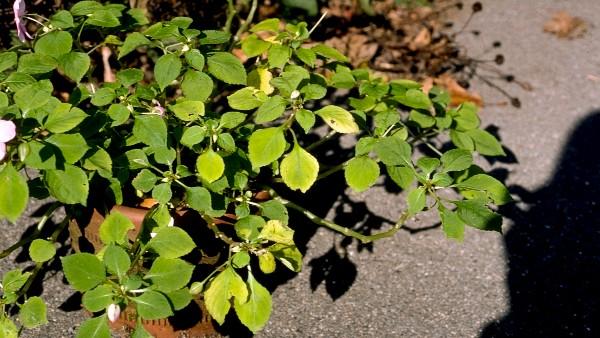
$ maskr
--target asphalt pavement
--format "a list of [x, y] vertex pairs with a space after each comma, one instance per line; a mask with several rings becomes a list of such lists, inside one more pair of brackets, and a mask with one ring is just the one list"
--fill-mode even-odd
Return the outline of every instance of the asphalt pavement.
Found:
[[[459, 36], [469, 55], [492, 58], [497, 51], [504, 55], [505, 63], [498, 69], [532, 85], [530, 92], [514, 84], [499, 83], [502, 88], [521, 100], [521, 108], [501, 104], [507, 99], [499, 91], [476, 79], [472, 82], [472, 89], [480, 93], [488, 104], [482, 111], [482, 120], [499, 136], [511, 155], [507, 159], [490, 163], [479, 157], [476, 162], [494, 170], [494, 175], [506, 178], [517, 203], [502, 210], [507, 215], [502, 234], [467, 229], [463, 244], [448, 240], [430, 215], [409, 221], [410, 229], [401, 231], [394, 237], [378, 241], [371, 246], [360, 246], [325, 229], [318, 229], [300, 218], [292, 218], [306, 252], [304, 270], [296, 275], [284, 274], [268, 287], [274, 289], [272, 318], [258, 337], [495, 337], [600, 336], [600, 306], [600, 211], [597, 203], [600, 190], [600, 162], [597, 149], [600, 139], [600, 29], [600, 2], [596, 0], [502, 0], [483, 0], [483, 11], [472, 18], [468, 28], [480, 32], [479, 36], [468, 33]], [[322, 192], [309, 195], [304, 201], [340, 222], [366, 221], [364, 228], [385, 226], [385, 219], [395, 219], [403, 208], [402, 198], [383, 184], [359, 194], [349, 192], [347, 198]], [[85, 314], [80, 311], [66, 311], [74, 304], [62, 304], [72, 293], [59, 274], [46, 274], [42, 295], [50, 304], [48, 326], [25, 335], [29, 337], [70, 337]], [[565, 10], [591, 24], [581, 39], [564, 40], [543, 32], [543, 24], [558, 10]], [[33, 223], [30, 218], [16, 225], [0, 224], [0, 242], [4, 246], [16, 240], [23, 226]], [[494, 41], [500, 41], [502, 46], [490, 54], [485, 52]], [[468, 12], [455, 13], [455, 22], [465, 22]], [[233, 337], [243, 335], [233, 327], [228, 330]], [[2, 272], [11, 267], [3, 259]], [[330, 183], [334, 185], [340, 180], [334, 177]]]

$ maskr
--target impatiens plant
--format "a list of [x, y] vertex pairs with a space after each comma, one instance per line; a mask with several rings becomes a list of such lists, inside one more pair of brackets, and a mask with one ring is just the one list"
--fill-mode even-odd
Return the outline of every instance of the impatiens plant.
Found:
[[[18, 325], [29, 328], [46, 323], [46, 307], [41, 297], [28, 297], [27, 291], [38, 271], [57, 258], [72, 289], [82, 293], [82, 304], [93, 315], [78, 327], [77, 337], [110, 337], [108, 324], [129, 307], [136, 307], [137, 337], [147, 335], [140, 320], [166, 319], [196, 299], [202, 299], [211, 317], [221, 325], [231, 310], [254, 333], [265, 326], [271, 313], [271, 296], [261, 280], [278, 268], [301, 271], [303, 258], [294, 241], [294, 230], [301, 218], [289, 219], [288, 210], [293, 209], [317, 224], [366, 243], [395, 234], [411, 216], [435, 209], [447, 236], [462, 241], [465, 224], [482, 230], [501, 231], [502, 219], [493, 209], [512, 200], [503, 184], [474, 164], [474, 154], [489, 156], [505, 155], [496, 137], [481, 129], [476, 106], [469, 104], [449, 108], [449, 95], [438, 87], [424, 93], [419, 83], [408, 80], [385, 81], [366, 69], [351, 69], [345, 56], [329, 46], [309, 42], [311, 31], [304, 22], [293, 24], [270, 19], [251, 25], [256, 0], [235, 34], [229, 32], [235, 12], [231, 7], [226, 29], [197, 30], [188, 16], [150, 24], [141, 11], [118, 4], [82, 1], [47, 18], [34, 16], [39, 28], [29, 35], [23, 24], [25, 3], [19, 0], [14, 5], [18, 36], [22, 43], [0, 54], [0, 216], [13, 223], [22, 215], [30, 198], [55, 200], [32, 233], [4, 251], [1, 258], [24, 245], [36, 267], [31, 271], [12, 270], [3, 274], [0, 322], [2, 336], [15, 337], [19, 331], [9, 310], [19, 308]], [[284, 199], [292, 189], [304, 194], [327, 177], [342, 172], [350, 189], [359, 192], [370, 188], [385, 174], [405, 192], [407, 209], [399, 215], [397, 224], [383, 232], [366, 235], [321, 218], [294, 201]], [[63, 231], [78, 232], [94, 209], [105, 217], [96, 233], [95, 252], [71, 244], [78, 252], [56, 258], [57, 239]], [[356, 136], [353, 151], [339, 163], [328, 167], [315, 155], [317, 148], [325, 149], [342, 133]], [[145, 216], [139, 225], [114, 206], [146, 207]], [[57, 225], [46, 221], [61, 206], [67, 214]], [[330, 104], [330, 94], [345, 95], [341, 104]], [[112, 53], [110, 63], [102, 62], [100, 51]], [[114, 82], [98, 74], [115, 71]], [[214, 250], [209, 260], [205, 248]]]

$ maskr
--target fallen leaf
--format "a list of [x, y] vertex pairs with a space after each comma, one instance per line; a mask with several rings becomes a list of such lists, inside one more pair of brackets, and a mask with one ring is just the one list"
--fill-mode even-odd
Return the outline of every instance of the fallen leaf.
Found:
[[424, 27], [419, 31], [419, 32], [409, 44], [409, 49], [413, 51], [419, 50], [430, 45], [431, 41], [431, 34], [428, 28]]
[[555, 35], [560, 38], [573, 39], [582, 37], [587, 30], [587, 23], [582, 19], [578, 17], [574, 17], [565, 11], [557, 11], [553, 16], [553, 17], [544, 24], [544, 31]]
[[433, 80], [435, 84], [442, 87], [447, 90], [450, 95], [451, 99], [451, 106], [457, 106], [465, 102], [472, 102], [481, 107], [485, 104], [484, 103], [482, 97], [478, 94], [474, 92], [469, 91], [463, 87], [450, 75], [446, 73]]

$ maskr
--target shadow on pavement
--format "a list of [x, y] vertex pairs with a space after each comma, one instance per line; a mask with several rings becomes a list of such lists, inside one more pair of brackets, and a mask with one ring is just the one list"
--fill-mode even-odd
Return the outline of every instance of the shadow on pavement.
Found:
[[600, 110], [596, 110], [579, 123], [564, 148], [562, 156], [551, 181], [541, 189], [531, 193], [519, 187], [512, 187], [510, 191], [530, 207], [521, 209], [515, 203], [501, 212], [513, 220], [513, 225], [505, 236], [506, 253], [509, 265], [508, 284], [510, 295], [510, 309], [506, 316], [488, 325], [480, 337], [586, 337], [600, 334], [600, 198], [600, 160], [597, 150], [600, 145]]

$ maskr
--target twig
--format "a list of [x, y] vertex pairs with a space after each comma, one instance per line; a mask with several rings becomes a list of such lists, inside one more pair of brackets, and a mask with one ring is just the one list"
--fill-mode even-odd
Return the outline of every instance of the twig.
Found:
[[315, 24], [310, 30], [308, 33], [309, 37], [311, 35], [318, 26], [325, 18], [327, 16], [328, 12], [329, 11], [325, 10], [321, 17], [319, 19]]
[[258, 0], [253, 0], [251, 6], [250, 10], [247, 17], [242, 23], [239, 28], [234, 38], [234, 43], [240, 40], [241, 35], [248, 29], [248, 27], [252, 21], [258, 4]]

